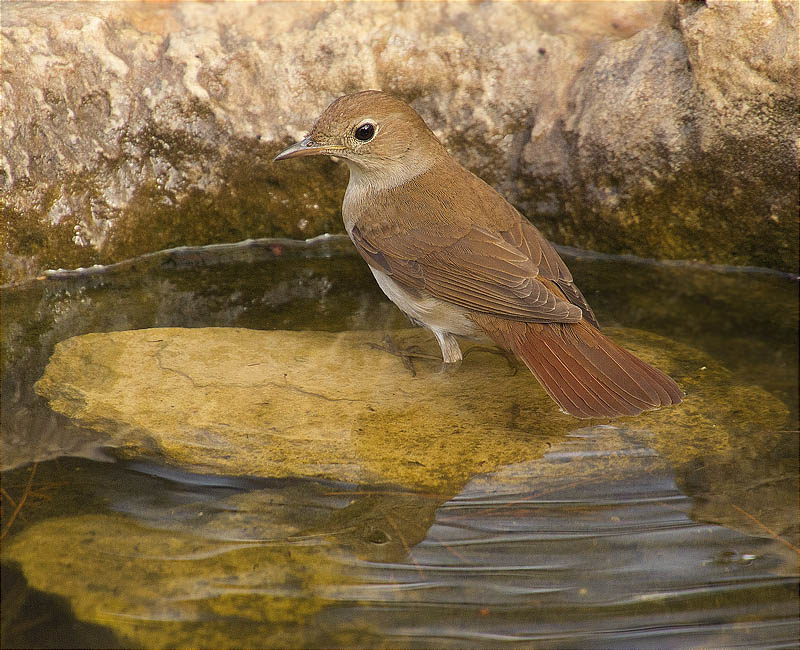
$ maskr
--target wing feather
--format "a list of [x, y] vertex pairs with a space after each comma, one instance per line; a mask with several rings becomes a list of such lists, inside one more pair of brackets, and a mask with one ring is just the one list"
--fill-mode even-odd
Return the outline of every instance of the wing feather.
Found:
[[[532, 322], [579, 322], [583, 315], [582, 310], [552, 291], [538, 279], [538, 269], [530, 259], [497, 236], [482, 229], [472, 228], [462, 237], [447, 246], [431, 247], [421, 242], [411, 233], [396, 234], [381, 240], [380, 245], [368, 238], [356, 225], [350, 235], [363, 258], [374, 267], [389, 275], [404, 288], [423, 292], [466, 309], [511, 319]], [[417, 255], [415, 260], [403, 256], [410, 253]]]
[[[440, 161], [445, 168], [429, 171], [404, 184], [388, 190], [376, 191], [346, 204], [350, 235], [360, 253], [372, 267], [390, 276], [407, 290], [424, 293], [467, 309], [508, 319], [541, 323], [586, 321], [597, 326], [595, 316], [559, 255], [538, 230], [487, 184], [452, 161]], [[456, 179], [451, 183], [440, 183], [442, 177]]]

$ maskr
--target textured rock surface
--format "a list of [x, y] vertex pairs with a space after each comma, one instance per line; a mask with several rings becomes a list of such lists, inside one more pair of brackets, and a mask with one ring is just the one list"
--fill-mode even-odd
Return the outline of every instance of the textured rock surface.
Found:
[[[579, 241], [585, 248], [651, 254], [667, 258], [688, 258], [795, 269], [797, 265], [797, 33], [796, 3], [710, 2], [681, 4], [657, 26], [611, 44], [598, 51], [572, 85], [563, 119], [545, 127], [539, 138], [535, 130], [523, 150], [515, 198], [520, 205], [528, 206], [551, 197], [556, 208], [550, 231], [558, 241]], [[556, 161], [543, 154], [552, 145]], [[564, 211], [570, 218], [557, 218]]]
[[[508, 363], [495, 355], [476, 352], [456, 381], [433, 370], [439, 363], [430, 360], [414, 378], [397, 357], [369, 346], [382, 340], [377, 333], [272, 332], [224, 328], [188, 329], [167, 328], [82, 336], [60, 343], [45, 374], [35, 389], [49, 399], [51, 407], [88, 427], [107, 432], [124, 456], [152, 455], [199, 471], [238, 475], [319, 477], [363, 483], [389, 482], [418, 488], [460, 484], [474, 473], [542, 453], [551, 434], [572, 429], [573, 420], [558, 413], [543, 391], [535, 391], [532, 378], [520, 372], [511, 378]], [[402, 332], [403, 345], [425, 343], [426, 352], [435, 352], [436, 346], [419, 330]], [[488, 406], [483, 392], [501, 381], [515, 389]], [[531, 430], [543, 412], [551, 417]]]
[[324, 160], [272, 165], [270, 159], [282, 146], [300, 137], [331, 98], [363, 88], [382, 88], [410, 100], [461, 161], [494, 184], [558, 242], [614, 252], [794, 268], [797, 252], [796, 78], [797, 14], [795, 3], [710, 2], [706, 3], [555, 3], [424, 3], [399, 6], [387, 3], [6, 3], [3, 8], [3, 86], [2, 177], [5, 279], [19, 280], [47, 267], [68, 267], [115, 260], [158, 248], [271, 235], [305, 236], [341, 229], [338, 213], [347, 175], [342, 166]]
[[[90, 514], [52, 519], [30, 529], [5, 548], [5, 558], [20, 562], [31, 585], [68, 598], [76, 619], [109, 626], [120, 639], [120, 647], [227, 647], [234, 627], [243, 647], [299, 647], [313, 632], [302, 636], [285, 631], [289, 625], [307, 621], [329, 603], [323, 592], [339, 579], [341, 567], [331, 555], [329, 544], [292, 545], [283, 538], [280, 544], [272, 544], [253, 533], [264, 526], [256, 518], [267, 518], [275, 512], [257, 494], [234, 503], [219, 503], [219, 507], [246, 509], [253, 515], [239, 540], [213, 538], [214, 523], [230, 524], [230, 517], [207, 517], [196, 522], [196, 530], [161, 530], [121, 514]], [[310, 643], [311, 647], [325, 645], [321, 639]], [[31, 536], [40, 540], [32, 545]]]
[[[540, 457], [550, 443], [579, 426], [579, 421], [560, 413], [526, 369], [512, 375], [504, 357], [484, 351], [468, 352], [460, 371], [442, 375], [435, 360], [417, 362], [419, 372], [413, 377], [397, 357], [369, 345], [381, 339], [375, 331], [346, 333], [261, 331], [226, 328], [190, 329], [164, 328], [79, 336], [59, 343], [36, 389], [56, 410], [86, 427], [106, 432], [123, 456], [150, 456], [197, 471], [234, 475], [319, 477], [353, 482], [392, 483], [415, 488], [454, 490], [478, 472], [488, 472], [506, 464]], [[759, 388], [732, 386], [727, 371], [691, 349], [643, 332], [621, 330], [615, 338], [635, 352], [672, 374], [689, 394], [683, 405], [635, 417], [636, 426], [656, 433], [652, 445], [671, 462], [684, 463], [704, 453], [723, 453], [736, 432], [779, 429], [786, 416], [786, 406]], [[427, 354], [438, 354], [438, 346], [427, 333], [417, 329], [394, 332], [398, 343], [420, 346]]]

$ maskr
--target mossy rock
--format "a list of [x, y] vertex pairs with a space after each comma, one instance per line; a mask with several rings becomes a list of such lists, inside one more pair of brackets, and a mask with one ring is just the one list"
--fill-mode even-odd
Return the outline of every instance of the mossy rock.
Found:
[[336, 582], [341, 570], [326, 544], [304, 545], [278, 544], [216, 540], [206, 534], [153, 528], [118, 513], [73, 516], [47, 520], [27, 529], [4, 545], [3, 560], [19, 562], [30, 586], [66, 597], [77, 619], [109, 627], [129, 647], [227, 647], [232, 625], [244, 645], [255, 647], [292, 647], [303, 643], [296, 624], [310, 619], [330, 601], [322, 593], [325, 586]]
[[[182, 329], [166, 328], [83, 335], [59, 343], [36, 389], [54, 409], [88, 428], [104, 432], [122, 457], [147, 457], [204, 473], [277, 477], [297, 476], [376, 484], [393, 484], [415, 489], [455, 493], [472, 475], [494, 471], [503, 465], [539, 458], [549, 445], [585, 423], [559, 412], [528, 371], [486, 348], [465, 342], [465, 361], [457, 373], [439, 373], [438, 347], [429, 333], [418, 329], [393, 332], [394, 341], [401, 347], [415, 346], [432, 359], [415, 360], [416, 374], [404, 367], [401, 359], [378, 347], [382, 332], [263, 331], [227, 328]], [[687, 393], [684, 404], [626, 419], [626, 426], [651, 432], [655, 450], [677, 464], [707, 453], [727, 453], [731, 436], [745, 430], [778, 430], [786, 416], [786, 406], [758, 387], [733, 386], [729, 372], [711, 359], [686, 346], [643, 332], [619, 330], [610, 332], [617, 341], [675, 377]]]

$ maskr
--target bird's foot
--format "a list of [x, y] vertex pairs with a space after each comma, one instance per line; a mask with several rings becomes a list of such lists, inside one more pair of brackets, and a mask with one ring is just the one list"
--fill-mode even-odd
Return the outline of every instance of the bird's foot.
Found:
[[[368, 344], [371, 348], [383, 351], [398, 357], [402, 360], [403, 364], [410, 372], [412, 376], [416, 376], [416, 371], [413, 364], [413, 358], [440, 361], [440, 356], [430, 355], [425, 353], [417, 346], [410, 346], [405, 348], [401, 348], [397, 346], [391, 336], [387, 334], [383, 339], [382, 344], [370, 343]], [[459, 364], [441, 364], [444, 365], [457, 365]]]
[[465, 357], [475, 351], [481, 352], [485, 352], [502, 356], [506, 361], [509, 367], [510, 372], [509, 375], [512, 376], [516, 375], [519, 369], [519, 364], [515, 355], [509, 351], [501, 348], [484, 345], [473, 345], [462, 354]]

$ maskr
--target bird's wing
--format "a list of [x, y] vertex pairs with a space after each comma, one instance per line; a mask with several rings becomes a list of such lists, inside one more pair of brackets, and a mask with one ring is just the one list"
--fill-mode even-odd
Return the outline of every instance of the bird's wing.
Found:
[[435, 229], [387, 230], [353, 227], [351, 236], [359, 252], [371, 266], [390, 276], [405, 289], [424, 293], [467, 309], [508, 319], [542, 323], [561, 322], [578, 322], [588, 314], [587, 320], [594, 323], [594, 316], [579, 291], [574, 286], [571, 275], [557, 254], [532, 225], [521, 217], [507, 229], [495, 233], [478, 226], [443, 226], [440, 222]]
[[520, 215], [520, 219], [506, 230], [500, 233], [502, 237], [527, 254], [538, 265], [540, 277], [554, 282], [564, 297], [572, 304], [580, 307], [583, 313], [583, 318], [592, 325], [599, 328], [595, 314], [580, 290], [575, 284], [572, 276], [566, 265], [552, 246], [536, 227]]

